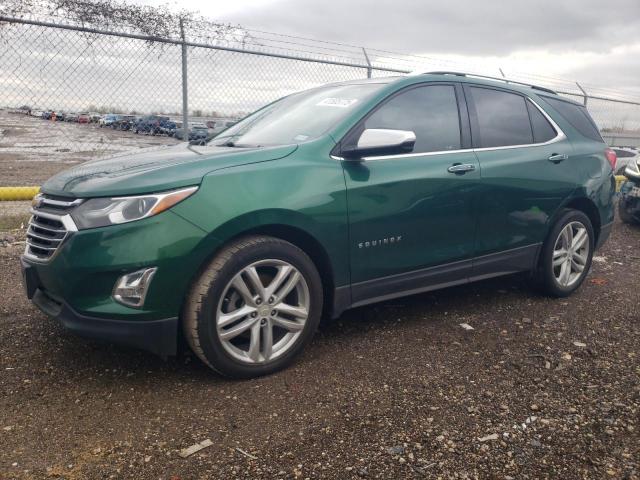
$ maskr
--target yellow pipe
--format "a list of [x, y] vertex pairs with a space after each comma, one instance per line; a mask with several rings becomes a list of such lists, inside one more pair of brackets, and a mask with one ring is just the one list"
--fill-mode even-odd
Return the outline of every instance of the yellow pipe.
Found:
[[39, 192], [40, 187], [34, 186], [24, 186], [22, 187], [0, 187], [0, 201], [7, 201], [32, 200], [35, 195]]
[[616, 192], [619, 192], [621, 187], [622, 183], [628, 179], [623, 175], [617, 175], [615, 176], [616, 182]]

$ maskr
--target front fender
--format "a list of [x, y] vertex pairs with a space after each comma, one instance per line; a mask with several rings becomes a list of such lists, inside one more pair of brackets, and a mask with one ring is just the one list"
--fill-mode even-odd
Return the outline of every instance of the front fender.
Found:
[[299, 230], [314, 238], [327, 253], [334, 276], [334, 285], [339, 286], [349, 284], [348, 230], [345, 184], [340, 164], [329, 159], [324, 161], [294, 156], [270, 162], [240, 166], [211, 173], [204, 177], [201, 187], [196, 194], [174, 207], [173, 211], [195, 225], [207, 232], [198, 250], [214, 253], [231, 240], [247, 232], [273, 226], [284, 226]]

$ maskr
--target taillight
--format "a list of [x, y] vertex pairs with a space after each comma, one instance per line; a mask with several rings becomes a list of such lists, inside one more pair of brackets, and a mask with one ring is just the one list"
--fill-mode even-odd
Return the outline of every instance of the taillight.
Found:
[[613, 150], [609, 148], [605, 149], [605, 155], [607, 159], [610, 164], [613, 171], [615, 171], [617, 160], [617, 156], [614, 150]]

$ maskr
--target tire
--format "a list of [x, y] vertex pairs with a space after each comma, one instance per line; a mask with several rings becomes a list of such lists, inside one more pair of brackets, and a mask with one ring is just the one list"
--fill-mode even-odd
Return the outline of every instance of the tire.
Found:
[[[214, 257], [194, 283], [185, 303], [182, 322], [184, 335], [191, 349], [203, 362], [222, 375], [234, 378], [250, 378], [270, 374], [289, 366], [311, 340], [320, 322], [323, 298], [322, 283], [315, 265], [301, 249], [283, 240], [265, 236], [253, 236], [242, 238], [226, 247]], [[281, 281], [270, 296], [269, 288], [279, 282], [270, 283], [275, 278]], [[261, 295], [255, 281], [256, 277], [264, 290]], [[226, 320], [226, 325], [219, 325]]]
[[618, 209], [618, 213], [620, 218], [623, 223], [630, 224], [634, 224], [638, 223], [635, 218], [624, 209], [620, 203], [619, 202]]
[[[567, 297], [580, 287], [590, 270], [595, 244], [595, 237], [591, 221], [583, 212], [575, 210], [565, 210], [560, 216], [550, 231], [542, 249], [537, 274], [537, 284], [545, 294], [555, 297]], [[567, 236], [560, 237], [569, 225], [572, 225], [572, 236], [574, 243], [578, 236], [577, 232], [584, 230], [587, 236], [584, 245], [588, 250], [580, 249], [575, 254], [565, 255], [557, 255], [563, 250], [567, 243]], [[564, 265], [554, 265], [554, 256], [558, 263], [564, 258]], [[567, 268], [571, 269], [567, 275]], [[578, 272], [579, 268], [583, 269]]]

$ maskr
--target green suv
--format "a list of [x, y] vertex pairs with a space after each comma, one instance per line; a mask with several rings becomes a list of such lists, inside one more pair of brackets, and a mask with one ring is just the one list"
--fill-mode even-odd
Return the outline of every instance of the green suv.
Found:
[[615, 154], [607, 148], [585, 108], [544, 88], [454, 73], [441, 72], [396, 78], [374, 79], [333, 84], [293, 94], [266, 106], [204, 144], [154, 148], [85, 163], [50, 178], [34, 201], [22, 263], [27, 294], [38, 307], [78, 334], [146, 349], [162, 356], [175, 355], [183, 339], [203, 362], [226, 376], [246, 378], [270, 373], [289, 365], [311, 339], [322, 317], [335, 318], [347, 309], [387, 299], [529, 270], [542, 289], [552, 296], [567, 296], [579, 287], [589, 270], [594, 250], [606, 240], [612, 228]]

